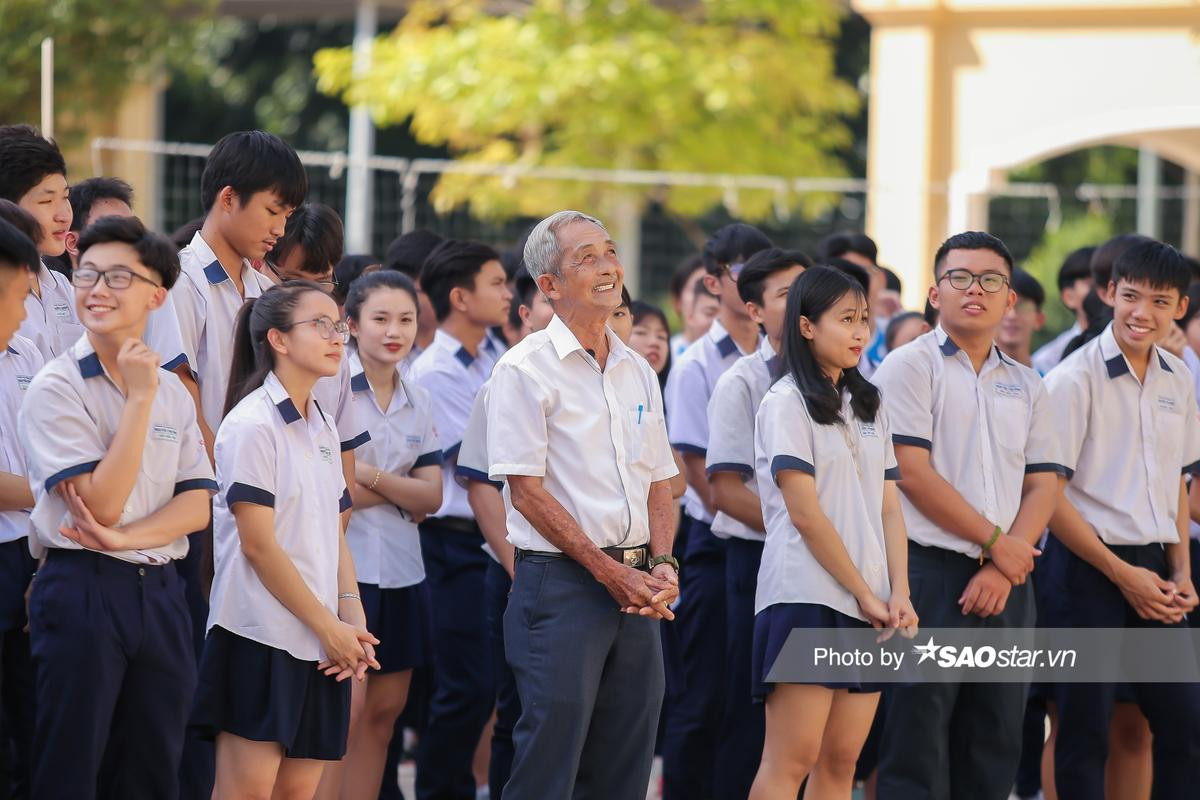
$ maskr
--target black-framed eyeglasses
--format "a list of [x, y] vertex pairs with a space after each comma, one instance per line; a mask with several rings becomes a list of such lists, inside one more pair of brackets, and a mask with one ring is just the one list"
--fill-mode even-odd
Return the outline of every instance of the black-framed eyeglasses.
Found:
[[350, 333], [348, 324], [343, 320], [334, 321], [325, 316], [311, 319], [295, 321], [278, 329], [285, 332], [298, 325], [309, 324], [315, 325], [318, 333], [323, 339], [332, 340], [335, 334], [339, 336], [344, 344], [348, 342]]
[[103, 271], [87, 268], [80, 268], [73, 271], [71, 278], [71, 284], [77, 288], [87, 289], [94, 287], [102, 277], [108, 289], [121, 290], [128, 289], [132, 285], [134, 278], [160, 288], [161, 284], [138, 274], [127, 268], [115, 268]]
[[329, 278], [320, 280], [308, 277], [296, 278], [292, 278], [282, 275], [276, 265], [268, 259], [264, 259], [264, 263], [281, 282], [295, 279], [304, 280], [308, 280], [318, 285], [327, 293], [331, 293], [336, 289], [338, 285], [335, 274], [331, 274]]
[[969, 290], [972, 285], [977, 282], [982, 290], [988, 293], [995, 293], [1001, 291], [1009, 282], [1009, 278], [1001, 273], [987, 272], [977, 275], [965, 269], [949, 269], [943, 273], [939, 280], [948, 280], [952, 288], [961, 291]]

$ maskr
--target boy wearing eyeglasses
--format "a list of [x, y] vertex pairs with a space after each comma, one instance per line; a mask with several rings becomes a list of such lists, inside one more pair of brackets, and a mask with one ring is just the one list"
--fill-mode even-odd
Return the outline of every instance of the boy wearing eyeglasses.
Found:
[[[1011, 255], [1000, 239], [983, 232], [964, 232], [948, 238], [936, 252], [929, 301], [940, 313], [940, 326], [889, 355], [874, 376], [891, 409], [893, 440], [903, 479], [899, 482], [909, 537], [909, 568], [913, 603], [925, 626], [936, 628], [1009, 628], [1034, 626], [1035, 612], [1030, 574], [1039, 551], [1034, 547], [1049, 520], [1057, 494], [1056, 474], [1062, 473], [1046, 391], [1038, 374], [1003, 354], [994, 342], [1003, 317], [1016, 303]], [[1006, 800], [1013, 785], [1019, 759], [1027, 683], [936, 683], [892, 688], [887, 694], [877, 795], [882, 800], [940, 797]]]
[[210, 497], [217, 487], [187, 390], [173, 373], [160, 369], [160, 357], [141, 340], [150, 313], [163, 304], [180, 271], [170, 240], [148, 231], [137, 218], [105, 217], [87, 229], [79, 239], [80, 263], [73, 275], [75, 309], [87, 333], [39, 371], [28, 387], [17, 423], [35, 503], [30, 519], [30, 550], [44, 562], [33, 583], [29, 608], [37, 710], [34, 739], [32, 797], [147, 796], [173, 798], [179, 789], [177, 773], [196, 676], [184, 587], [175, 565], [188, 551], [187, 534], [208, 524]]

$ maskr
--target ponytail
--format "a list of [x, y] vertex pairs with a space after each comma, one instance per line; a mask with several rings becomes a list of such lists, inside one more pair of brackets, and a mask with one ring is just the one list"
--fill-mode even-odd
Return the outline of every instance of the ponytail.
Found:
[[324, 293], [320, 286], [310, 281], [296, 279], [267, 289], [260, 297], [248, 299], [239, 310], [235, 324], [232, 361], [223, 415], [227, 415], [238, 403], [261, 385], [275, 366], [275, 354], [267, 339], [269, 329], [284, 330], [291, 326], [293, 313], [302, 295], [310, 291]]

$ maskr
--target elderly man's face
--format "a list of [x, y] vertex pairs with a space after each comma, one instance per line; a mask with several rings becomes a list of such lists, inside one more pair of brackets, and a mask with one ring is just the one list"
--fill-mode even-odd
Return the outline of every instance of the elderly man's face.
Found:
[[546, 293], [554, 301], [572, 303], [581, 307], [591, 307], [607, 315], [620, 305], [624, 273], [618, 258], [615, 244], [603, 229], [587, 221], [576, 221], [560, 229], [557, 234], [562, 256], [561, 277], [553, 276], [553, 290]]

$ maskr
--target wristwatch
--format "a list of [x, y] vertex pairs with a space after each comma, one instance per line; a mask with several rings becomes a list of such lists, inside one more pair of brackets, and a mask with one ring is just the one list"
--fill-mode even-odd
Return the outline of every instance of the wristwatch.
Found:
[[670, 564], [678, 575], [680, 571], [680, 566], [678, 560], [673, 556], [669, 554], [663, 554], [651, 558], [649, 562], [649, 567], [652, 571], [657, 565], [664, 564]]

